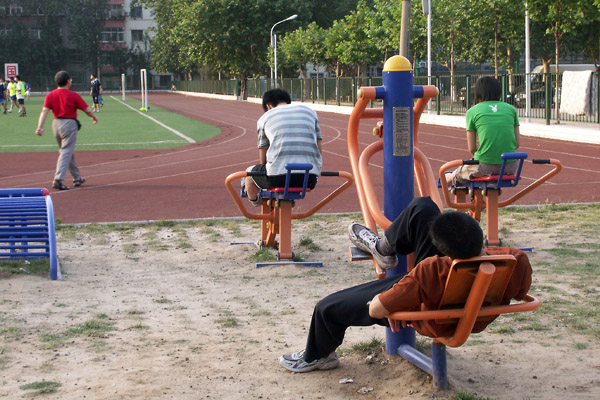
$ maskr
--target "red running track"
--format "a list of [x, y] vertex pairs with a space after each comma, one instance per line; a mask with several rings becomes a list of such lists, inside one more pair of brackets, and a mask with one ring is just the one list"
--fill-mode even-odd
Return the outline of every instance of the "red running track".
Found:
[[[256, 147], [256, 121], [262, 113], [261, 105], [255, 103], [219, 100], [165, 93], [151, 95], [151, 104], [218, 127], [223, 131], [220, 135], [207, 141], [174, 149], [158, 150], [96, 151], [76, 151], [77, 163], [88, 181], [82, 187], [64, 191], [51, 190], [56, 216], [66, 223], [111, 222], [239, 216], [240, 214], [224, 186], [225, 176], [257, 163], [258, 153]], [[520, 200], [517, 204], [539, 204], [547, 201], [556, 203], [579, 202], [598, 202], [600, 197], [600, 154], [598, 145], [526, 137], [522, 137], [520, 150], [529, 153], [529, 158], [557, 158], [565, 165], [560, 174]], [[32, 153], [1, 153], [3, 167], [0, 177], [0, 187], [50, 187], [57, 157], [57, 152]], [[469, 157], [466, 147], [465, 133], [462, 129], [423, 124], [420, 129], [420, 148], [428, 157], [435, 172], [446, 161]], [[347, 147], [347, 115], [319, 112], [319, 116], [324, 138], [323, 171], [351, 170]], [[329, 193], [343, 181], [339, 178], [323, 177], [316, 188], [307, 198], [297, 203], [298, 210], [304, 210]], [[319, 212], [360, 212], [355, 189], [352, 187]], [[527, 162], [522, 175], [523, 183], [528, 183], [547, 172], [550, 167]], [[359, 144], [364, 147], [375, 140], [371, 133], [375, 120], [362, 121], [359, 134]], [[374, 157], [372, 171], [374, 183], [381, 190], [382, 157]]]

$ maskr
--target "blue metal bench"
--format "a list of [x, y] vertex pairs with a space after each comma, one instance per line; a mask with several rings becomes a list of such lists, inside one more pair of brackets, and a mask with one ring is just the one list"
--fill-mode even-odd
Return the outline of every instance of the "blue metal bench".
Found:
[[56, 249], [56, 241], [53, 203], [46, 189], [18, 189], [0, 189], [0, 260], [49, 258], [50, 264], [50, 279], [55, 280], [62, 280]]

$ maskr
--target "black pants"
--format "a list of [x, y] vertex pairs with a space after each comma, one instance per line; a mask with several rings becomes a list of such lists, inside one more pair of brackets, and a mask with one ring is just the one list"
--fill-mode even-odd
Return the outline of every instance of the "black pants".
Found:
[[[367, 326], [376, 325], [389, 326], [387, 318], [375, 319], [369, 316], [367, 302], [377, 295], [389, 289], [404, 276], [396, 275], [355, 286], [332, 294], [317, 303], [314, 310], [308, 337], [304, 359], [308, 362], [327, 356], [342, 344], [346, 329], [351, 326]], [[385, 232], [386, 237], [397, 253], [404, 255], [415, 252], [415, 264], [435, 254], [441, 255], [431, 241], [428, 231], [431, 222], [440, 212], [438, 207], [429, 197], [415, 198], [396, 219]]]

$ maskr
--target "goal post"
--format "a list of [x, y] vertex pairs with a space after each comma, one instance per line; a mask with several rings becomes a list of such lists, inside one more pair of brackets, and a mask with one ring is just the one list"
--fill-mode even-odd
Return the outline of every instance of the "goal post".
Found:
[[141, 87], [140, 85], [141, 93], [141, 97], [142, 105], [140, 109], [142, 111], [147, 111], [149, 108], [147, 98], [147, 70], [145, 69], [141, 69], [140, 72], [140, 77]]
[[126, 99], [126, 77], [124, 73], [122, 73], [121, 76], [121, 83], [122, 97], [122, 101], [125, 101]]

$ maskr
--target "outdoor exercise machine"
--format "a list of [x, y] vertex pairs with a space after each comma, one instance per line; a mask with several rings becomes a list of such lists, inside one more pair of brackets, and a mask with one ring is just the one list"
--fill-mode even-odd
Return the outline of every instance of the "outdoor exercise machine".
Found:
[[62, 280], [56, 249], [55, 224], [52, 200], [47, 189], [39, 188], [0, 189], [0, 260], [49, 258], [50, 268], [50, 280]]
[[426, 320], [441, 324], [452, 324], [456, 325], [454, 332], [450, 337], [434, 337], [432, 344], [432, 358], [427, 357], [408, 344], [400, 344], [397, 350], [398, 355], [402, 356], [426, 372], [432, 375], [434, 386], [440, 389], [446, 389], [448, 385], [446, 358], [446, 346], [459, 347], [467, 341], [477, 322], [487, 322], [501, 314], [532, 311], [538, 308], [541, 304], [540, 300], [527, 294], [522, 302], [503, 305], [502, 301], [506, 289], [517, 262], [513, 255], [489, 255], [491, 256], [476, 257], [465, 260], [454, 260], [447, 278], [444, 291], [438, 310], [399, 312], [389, 314], [388, 318], [403, 321], [421, 321]]
[[[225, 180], [225, 184], [231, 196], [241, 213], [247, 218], [261, 220], [261, 238], [257, 243], [260, 248], [265, 247], [274, 248], [278, 247], [277, 262], [268, 262], [256, 263], [257, 268], [269, 265], [292, 264], [322, 267], [322, 262], [305, 262], [295, 261], [295, 255], [292, 251], [291, 241], [292, 233], [292, 220], [306, 218], [311, 216], [342, 193], [346, 189], [351, 186], [354, 180], [350, 173], [343, 171], [330, 172], [322, 171], [320, 177], [340, 177], [346, 179], [343, 183], [305, 212], [294, 214], [293, 209], [297, 200], [303, 199], [310, 190], [307, 186], [309, 173], [312, 168], [312, 164], [300, 164], [288, 163], [286, 166], [287, 172], [285, 186], [266, 190], [261, 190], [260, 194], [262, 201], [260, 208], [260, 213], [249, 212], [242, 200], [245, 195], [243, 188], [240, 192], [234, 188], [233, 183], [248, 176], [262, 174], [257, 172], [240, 171], [229, 175]], [[303, 187], [290, 187], [290, 177], [294, 172], [304, 174]], [[279, 243], [276, 242], [279, 235]]]
[[[444, 207], [437, 183], [428, 160], [418, 148], [418, 130], [420, 117], [428, 101], [438, 93], [434, 86], [413, 86], [412, 66], [406, 57], [394, 56], [385, 62], [383, 72], [383, 85], [379, 87], [364, 87], [360, 89], [358, 99], [348, 122], [348, 149], [364, 222], [371, 229], [377, 232], [377, 226], [386, 229], [414, 197], [414, 187], [416, 183], [420, 196], [430, 196], [442, 211]], [[390, 318], [408, 321], [423, 319], [448, 319], [458, 327], [451, 338], [434, 338], [434, 349], [431, 358], [416, 350], [416, 334], [411, 327], [402, 328], [399, 333], [392, 333], [389, 327], [386, 333], [386, 350], [388, 354], [401, 356], [432, 375], [434, 385], [442, 390], [448, 387], [445, 345], [459, 346], [465, 342], [478, 318], [487, 318], [508, 312], [527, 311], [539, 307], [539, 300], [527, 296], [524, 303], [511, 308], [498, 305], [514, 267], [514, 262], [487, 257], [465, 260], [453, 266], [446, 287], [442, 304], [453, 307], [444, 314], [392, 314]], [[373, 155], [383, 150], [383, 187], [384, 213], [379, 204], [379, 196], [373, 185], [369, 170], [369, 163]], [[383, 117], [372, 132], [381, 139], [367, 146], [363, 151], [359, 152], [358, 135], [360, 119]], [[399, 265], [386, 273], [395, 274], [406, 273], [413, 263], [412, 257], [399, 257]], [[383, 100], [383, 107], [367, 109], [367, 105], [373, 100]], [[367, 258], [351, 247], [350, 252], [352, 260]], [[387, 274], [373, 261], [378, 278], [383, 278]], [[482, 304], [493, 308], [482, 308]], [[413, 108], [415, 97], [417, 101]]]
[[[487, 176], [474, 178], [468, 183], [448, 183], [446, 177], [447, 172], [452, 171], [462, 165], [479, 163], [475, 160], [455, 160], [444, 164], [439, 168], [440, 184], [446, 205], [454, 209], [468, 211], [476, 220], [480, 222], [482, 211], [486, 209], [486, 247], [502, 246], [502, 242], [499, 233], [498, 213], [499, 209], [513, 203], [560, 172], [563, 164], [557, 159], [533, 159], [532, 164], [546, 164], [553, 165], [553, 169], [523, 188], [517, 193], [507, 199], [500, 201], [502, 188], [516, 187], [520, 181], [524, 161], [528, 158], [528, 153], [518, 152], [516, 153], [505, 153], [501, 155], [503, 162], [498, 175]], [[514, 175], [505, 175], [504, 173], [507, 162], [519, 162], [517, 170]], [[451, 199], [450, 194], [455, 198]]]

